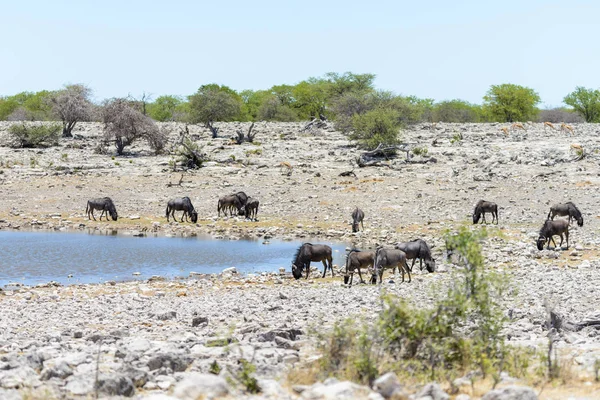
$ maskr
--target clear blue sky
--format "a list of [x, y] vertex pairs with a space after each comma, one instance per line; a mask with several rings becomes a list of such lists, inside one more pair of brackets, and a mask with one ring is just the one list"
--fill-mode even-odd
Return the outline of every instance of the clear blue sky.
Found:
[[409, 1], [356, 1], [228, 0], [196, 1], [80, 0], [66, 1], [31, 0], [13, 1], [3, 0], [1, 9], [0, 95], [11, 95], [21, 91], [54, 90], [68, 83], [84, 83], [94, 90], [96, 100], [129, 95], [139, 96], [144, 92], [157, 96], [164, 94], [190, 95], [202, 84], [213, 83], [225, 84], [235, 89], [266, 89], [277, 84], [294, 84], [306, 78], [332, 72], [375, 73], [377, 87], [401, 94], [441, 100], [457, 98], [479, 103], [491, 84], [512, 83], [531, 87], [540, 94], [543, 106], [560, 106], [563, 97], [577, 86], [600, 89], [600, 1], [541, 1], [536, 0], [470, 1], [417, 0]]

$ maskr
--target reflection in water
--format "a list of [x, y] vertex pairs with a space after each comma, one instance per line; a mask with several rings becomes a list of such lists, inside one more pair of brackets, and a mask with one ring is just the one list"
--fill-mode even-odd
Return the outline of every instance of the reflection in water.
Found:
[[[157, 275], [167, 277], [188, 276], [190, 272], [205, 273], [220, 273], [224, 268], [235, 267], [241, 273], [276, 271], [283, 266], [289, 271], [292, 258], [301, 242], [274, 241], [264, 246], [261, 241], [227, 241], [196, 238], [178, 238], [156, 237], [138, 238], [110, 233], [104, 235], [76, 233], [30, 232], [14, 232], [0, 231], [0, 287], [12, 281], [27, 284], [45, 283], [53, 280], [63, 283], [97, 283], [109, 280], [125, 280], [134, 278], [133, 272], [141, 272], [135, 278], [142, 279]], [[344, 245], [318, 241], [333, 247], [334, 264], [343, 265]], [[322, 270], [322, 263], [311, 264]]]

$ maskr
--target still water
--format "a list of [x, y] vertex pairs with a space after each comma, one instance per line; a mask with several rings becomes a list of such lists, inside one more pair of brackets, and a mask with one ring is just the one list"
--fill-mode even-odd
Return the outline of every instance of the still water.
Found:
[[[146, 279], [154, 275], [170, 278], [178, 276], [188, 277], [190, 272], [205, 273], [220, 273], [224, 268], [235, 267], [241, 273], [269, 272], [284, 267], [289, 271], [293, 255], [302, 242], [271, 241], [268, 245], [261, 241], [239, 240], [232, 241], [201, 238], [151, 237], [135, 237], [120, 235], [106, 235], [79, 233], [0, 231], [0, 287], [12, 283], [21, 283], [29, 285], [48, 282], [52, 280], [65, 284], [74, 283], [98, 283], [110, 280]], [[333, 252], [333, 264], [343, 265], [345, 250], [344, 244], [313, 240], [312, 242], [331, 245]], [[311, 263], [322, 271], [322, 263]], [[141, 274], [134, 277], [134, 271]]]

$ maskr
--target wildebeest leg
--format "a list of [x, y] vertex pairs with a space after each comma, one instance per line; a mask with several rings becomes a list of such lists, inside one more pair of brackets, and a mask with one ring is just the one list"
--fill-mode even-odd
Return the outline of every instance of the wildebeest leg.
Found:
[[[549, 243], [550, 243], [550, 239], [551, 240], [554, 246], [555, 247], [556, 247], [556, 243], [554, 239], [553, 238], [554, 235], [551, 235], [548, 243]], [[549, 248], [549, 244], [548, 244], [548, 248]]]
[[[359, 276], [360, 281], [358, 282], [360, 283], [364, 283], [364, 281], [361, 274], [360, 267], [359, 265], [357, 268]], [[352, 278], [351, 279], [352, 281]]]
[[486, 213], [484, 210], [482, 213], [482, 225], [483, 223], [487, 224], [486, 218], [485, 217]]
[[[420, 271], [424, 270], [423, 269], [423, 259], [421, 258], [419, 258], [420, 266]], [[411, 273], [414, 266], [414, 262], [412, 267], [411, 265], [411, 267], [410, 271]]]
[[107, 214], [106, 212], [106, 208], [103, 208], [101, 213], [100, 216], [99, 220], [102, 221], [102, 216], [105, 215], [105, 212], [106, 214], [106, 218], [108, 221], [108, 212]]
[[[414, 263], [415, 265], [416, 259], [417, 258], [415, 255], [415, 259], [414, 257], [410, 268], [411, 272], [414, 267]], [[422, 263], [421, 265], [421, 271], [422, 269]]]
[[306, 275], [305, 279], [308, 279], [309, 274], [310, 270], [310, 260], [306, 266]]
[[495, 215], [496, 224], [497, 226], [498, 222], [498, 215], [497, 211], [495, 211], [491, 214], [493, 214], [493, 219]]
[[408, 266], [406, 262], [406, 260], [404, 264], [404, 265], [407, 271], [408, 277], [409, 278], [408, 283], [412, 282], [411, 281], [411, 275], [409, 269], [408, 271]]
[[567, 249], [568, 251], [569, 247], [569, 235], [568, 228], [565, 232], [566, 239]]
[[560, 243], [559, 247], [562, 248], [563, 240], [563, 235], [561, 232], [559, 235], [561, 240]]
[[361, 221], [361, 227], [364, 232], [364, 224], [362, 219]]
[[91, 214], [94, 221], [96, 221], [94, 214], [93, 210], [94, 212], [94, 210], [95, 209], [91, 208]]
[[325, 278], [327, 269], [327, 264], [326, 259], [323, 259], [322, 262], [324, 266], [324, 271], [322, 277], [323, 278]]

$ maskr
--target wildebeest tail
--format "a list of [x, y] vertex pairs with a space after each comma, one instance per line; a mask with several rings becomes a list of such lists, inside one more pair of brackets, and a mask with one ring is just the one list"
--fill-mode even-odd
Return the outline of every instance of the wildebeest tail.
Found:
[[170, 209], [168, 205], [167, 204], [166, 211], [166, 216], [168, 219]]
[[90, 209], [90, 202], [89, 199], [86, 205], [86, 214], [88, 214]]

